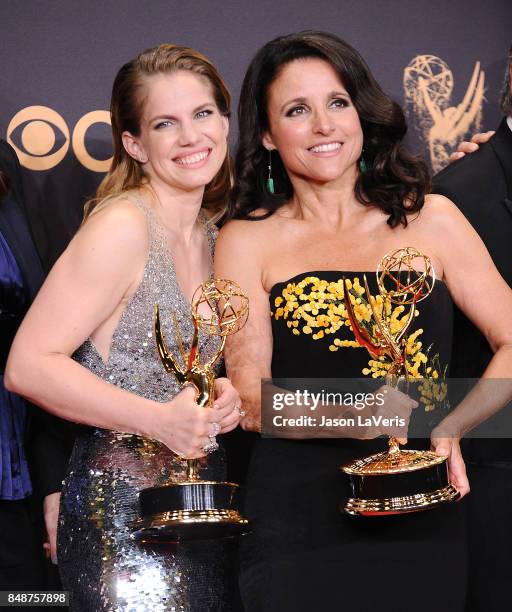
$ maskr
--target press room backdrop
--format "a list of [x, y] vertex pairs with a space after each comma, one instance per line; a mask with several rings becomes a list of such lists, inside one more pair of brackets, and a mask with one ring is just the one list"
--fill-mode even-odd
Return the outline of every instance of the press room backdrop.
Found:
[[[512, 2], [508, 0], [289, 0], [193, 0], [111, 0], [107, 2], [58, 0], [0, 0], [1, 61], [0, 66], [0, 135], [14, 146], [24, 168], [26, 204], [38, 246], [47, 268], [56, 260], [81, 221], [83, 202], [95, 189], [109, 165], [111, 151], [108, 112], [111, 84], [118, 68], [142, 50], [166, 41], [195, 47], [214, 60], [227, 81], [236, 103], [245, 68], [258, 47], [275, 36], [310, 28], [333, 31], [360, 50], [384, 88], [405, 107], [409, 118], [411, 148], [422, 152], [435, 171], [440, 168], [459, 141], [476, 130], [495, 128], [500, 118], [498, 98], [505, 67], [505, 58], [512, 39]], [[232, 121], [232, 142], [236, 134], [236, 123]]]

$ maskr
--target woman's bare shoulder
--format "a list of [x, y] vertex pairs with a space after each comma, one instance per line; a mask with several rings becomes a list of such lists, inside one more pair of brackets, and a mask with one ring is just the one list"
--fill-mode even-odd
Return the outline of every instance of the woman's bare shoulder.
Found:
[[457, 244], [471, 244], [474, 240], [478, 241], [478, 237], [474, 229], [458, 207], [449, 199], [441, 195], [431, 194], [426, 196], [425, 203], [419, 214], [411, 224], [411, 229], [422, 240], [425, 245], [429, 245], [437, 255], [440, 261], [445, 262], [447, 257]]
[[451, 200], [444, 196], [437, 194], [430, 194], [426, 196], [424, 205], [419, 214], [412, 219], [415, 227], [423, 232], [430, 233], [433, 239], [436, 235], [439, 239], [443, 240], [447, 232], [466, 228], [469, 225], [467, 220], [459, 209]]
[[84, 234], [106, 234], [111, 236], [115, 240], [116, 237], [122, 237], [143, 238], [147, 236], [147, 224], [144, 211], [137, 207], [130, 198], [121, 195], [108, 201], [100, 205], [94, 210], [81, 227], [77, 235]]
[[438, 220], [442, 221], [447, 219], [460, 217], [462, 214], [452, 200], [440, 194], [430, 194], [425, 197], [425, 203], [420, 213], [429, 220]]
[[110, 201], [93, 212], [82, 225], [66, 249], [66, 256], [80, 259], [84, 257], [94, 261], [102, 260], [106, 263], [110, 259], [118, 260], [120, 258], [128, 265], [135, 265], [146, 257], [149, 241], [147, 224], [144, 212], [140, 209], [128, 198], [120, 197]]
[[121, 195], [110, 198], [101, 202], [95, 207], [84, 225], [93, 221], [100, 222], [108, 222], [112, 223], [116, 221], [125, 221], [130, 224], [140, 224], [144, 219], [145, 215], [142, 209], [136, 205], [129, 195]]

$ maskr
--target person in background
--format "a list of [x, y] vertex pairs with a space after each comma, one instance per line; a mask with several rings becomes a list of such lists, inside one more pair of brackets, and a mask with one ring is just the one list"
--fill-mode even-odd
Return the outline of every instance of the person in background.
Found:
[[[0, 139], [0, 526], [0, 590], [13, 589], [39, 589], [44, 587], [44, 575], [43, 552], [38, 531], [37, 516], [32, 498], [33, 486], [29, 465], [29, 454], [27, 428], [29, 417], [29, 406], [22, 397], [6, 390], [4, 383], [4, 373], [7, 357], [17, 329], [43, 281], [43, 270], [28, 227], [22, 206], [23, 197], [20, 165], [14, 151], [6, 141]], [[45, 505], [50, 509], [55, 498], [49, 497]]]
[[[470, 567], [467, 612], [494, 612], [511, 606], [509, 588], [512, 581], [512, 568], [509, 557], [512, 546], [512, 528], [510, 522], [512, 507], [512, 430], [505, 439], [473, 439], [469, 441], [465, 455], [472, 492], [469, 498], [469, 541]], [[509, 51], [501, 102], [501, 108], [504, 116], [496, 132], [487, 143], [480, 146], [468, 143], [461, 148], [467, 152], [478, 150], [444, 169], [434, 179], [433, 191], [447, 197], [455, 203], [481, 237], [502, 277], [512, 287], [512, 45]], [[455, 313], [451, 377], [480, 378], [485, 371], [495, 351], [486, 338], [458, 308]]]

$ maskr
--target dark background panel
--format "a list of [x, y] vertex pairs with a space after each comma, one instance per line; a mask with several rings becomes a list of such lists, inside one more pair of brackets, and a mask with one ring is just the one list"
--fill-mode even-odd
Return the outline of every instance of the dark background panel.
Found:
[[[198, 49], [213, 59], [223, 74], [236, 102], [241, 81], [248, 62], [261, 45], [275, 36], [309, 28], [329, 30], [343, 37], [360, 51], [385, 89], [398, 101], [403, 102], [403, 70], [415, 56], [428, 54], [441, 58], [452, 72], [454, 82], [450, 105], [456, 106], [462, 101], [477, 60], [485, 74], [485, 97], [482, 107], [482, 129], [492, 129], [500, 119], [498, 101], [512, 29], [512, 3], [508, 0], [454, 0], [449, 3], [439, 0], [394, 0], [367, 2], [348, 0], [306, 0], [216, 1], [200, 0], [192, 3], [164, 0], [149, 1], [123, 0], [77, 2], [67, 1], [4, 0], [0, 4], [0, 30], [2, 41], [2, 68], [0, 72], [0, 135], [4, 138], [11, 119], [23, 108], [35, 105], [45, 106], [59, 112], [71, 133], [79, 119], [91, 111], [108, 109], [111, 85], [118, 67], [146, 48], [164, 42], [185, 44]], [[40, 251], [48, 268], [68, 242], [80, 222], [84, 200], [92, 194], [103, 175], [85, 168], [77, 159], [70, 146], [64, 159], [49, 171], [24, 170], [27, 207]], [[86, 134], [86, 149], [94, 158], [108, 159], [110, 148], [108, 129], [104, 124], [95, 124]], [[411, 147], [428, 157], [428, 146], [421, 134], [411, 125], [409, 141]], [[236, 121], [232, 119], [232, 142], [236, 136]], [[418, 123], [413, 112], [409, 117], [410, 123]]]

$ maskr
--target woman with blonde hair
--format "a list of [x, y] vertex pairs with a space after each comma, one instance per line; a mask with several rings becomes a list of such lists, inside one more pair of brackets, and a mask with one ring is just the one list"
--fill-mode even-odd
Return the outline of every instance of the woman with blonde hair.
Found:
[[[143, 53], [120, 69], [113, 86], [111, 109], [114, 155], [111, 169], [100, 186], [96, 198], [87, 205], [84, 223], [50, 274], [19, 331], [10, 356], [6, 376], [7, 386], [57, 415], [87, 425], [78, 434], [62, 494], [58, 538], [58, 557], [64, 587], [71, 592], [72, 611], [147, 609], [156, 610], [228, 610], [228, 563], [224, 543], [212, 543], [160, 548], [144, 546], [132, 539], [132, 523], [137, 517], [139, 490], [184, 479], [187, 470], [181, 458], [200, 458], [211, 452], [216, 435], [236, 428], [240, 417], [239, 396], [226, 378], [216, 380], [214, 408], [206, 410], [197, 406], [192, 388], [181, 389], [175, 378], [166, 375], [157, 353], [153, 331], [154, 306], [158, 303], [169, 350], [179, 355], [172, 323], [175, 319], [186, 349], [191, 344], [193, 329], [190, 314], [191, 297], [196, 287], [211, 275], [212, 252], [216, 236], [214, 221], [223, 213], [231, 183], [230, 161], [227, 146], [230, 96], [215, 66], [199, 52], [167, 43]], [[204, 475], [222, 479], [225, 466], [223, 451], [211, 453]], [[200, 334], [200, 350], [205, 359], [217, 349], [217, 340]]]

